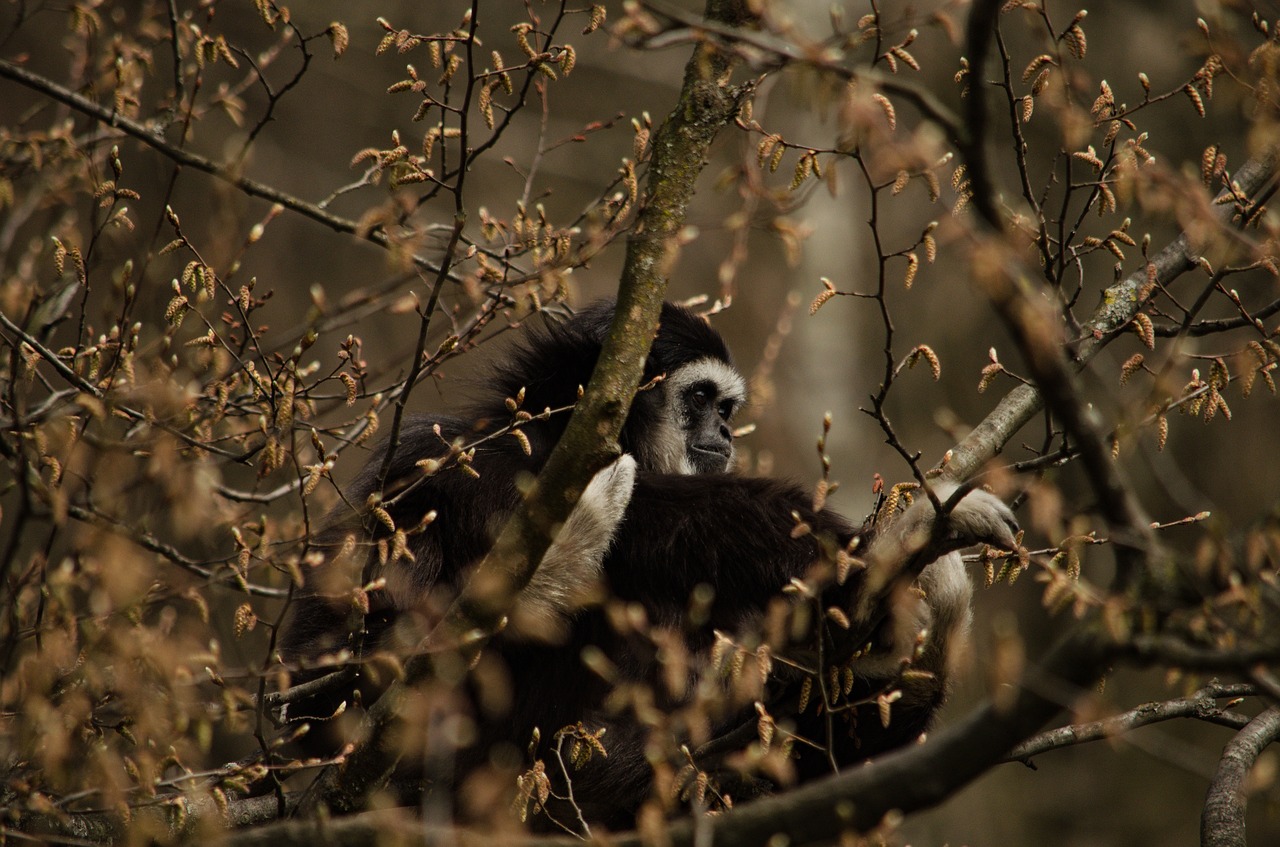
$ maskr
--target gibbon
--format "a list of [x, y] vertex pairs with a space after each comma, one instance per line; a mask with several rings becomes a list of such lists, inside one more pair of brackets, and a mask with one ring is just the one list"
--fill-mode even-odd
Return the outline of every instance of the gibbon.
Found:
[[[742, 763], [764, 717], [787, 738], [789, 777], [804, 781], [918, 739], [946, 694], [948, 650], [969, 625], [971, 586], [955, 550], [983, 541], [1013, 550], [1017, 521], [999, 498], [975, 489], [959, 500], [940, 529], [930, 499], [923, 497], [884, 528], [858, 529], [793, 483], [736, 475], [731, 418], [746, 400], [746, 387], [721, 336], [691, 311], [666, 303], [638, 392], [621, 434], [622, 457], [595, 475], [518, 601], [509, 627], [489, 644], [478, 668], [500, 668], [506, 697], [474, 692], [466, 729], [449, 741], [454, 752], [446, 772], [416, 775], [420, 790], [459, 792], [470, 777], [496, 770], [506, 779], [540, 761], [549, 796], [524, 786], [524, 798], [542, 826], [595, 822], [614, 830], [630, 828], [649, 799], [670, 810], [672, 798], [655, 795], [655, 768], [666, 756], [702, 775], [719, 797], [741, 801], [774, 788], [785, 776], [748, 772]], [[407, 421], [381, 493], [376, 490], [387, 447], [376, 450], [315, 543], [327, 560], [308, 573], [278, 642], [285, 663], [305, 670], [344, 650], [356, 659], [412, 648], [438, 619], [485, 553], [565, 429], [569, 408], [589, 379], [613, 316], [613, 303], [602, 301], [559, 324], [531, 330], [495, 367], [481, 397], [459, 414]], [[722, 679], [724, 644], [751, 645], [763, 680], [744, 695]], [[406, 555], [379, 565], [378, 541], [386, 552], [391, 530], [359, 509], [376, 500], [397, 528], [408, 528]], [[290, 720], [319, 720], [333, 713], [349, 691], [340, 691], [289, 705]], [[604, 748], [569, 767], [556, 750], [567, 727], [573, 740]], [[368, 614], [352, 615], [353, 590], [379, 575], [386, 586], [368, 594]], [[807, 604], [817, 610], [778, 628], [776, 616]], [[866, 609], [868, 572], [886, 586]], [[694, 702], [704, 703], [694, 718], [663, 720]], [[887, 726], [879, 711], [886, 696], [892, 702]], [[822, 683], [836, 668], [836, 690]], [[781, 661], [762, 659], [761, 643]], [[955, 487], [937, 487], [943, 502]], [[294, 681], [324, 672], [303, 670]]]

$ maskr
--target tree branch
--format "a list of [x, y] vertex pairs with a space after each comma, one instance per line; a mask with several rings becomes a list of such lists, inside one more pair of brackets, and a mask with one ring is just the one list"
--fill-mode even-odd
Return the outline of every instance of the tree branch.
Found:
[[306, 818], [282, 821], [229, 834], [211, 843], [219, 847], [314, 847], [318, 844], [330, 844], [345, 847], [376, 847], [390, 843], [410, 847], [447, 844], [456, 847], [583, 847], [584, 840], [562, 836], [542, 837], [516, 834], [482, 833], [455, 827], [426, 824], [409, 809], [393, 808], [362, 813], [334, 819]]
[[[1009, 392], [985, 418], [953, 449], [947, 470], [958, 478], [966, 478], [999, 453], [1017, 431], [1044, 408], [1044, 396], [1031, 386], [1019, 385]], [[1083, 326], [1087, 334], [1075, 346], [1074, 357], [1077, 370], [1082, 370], [1106, 345], [1125, 329], [1144, 303], [1138, 296], [1147, 279], [1147, 271], [1144, 267], [1103, 291], [1100, 303]], [[1166, 284], [1196, 266], [1192, 257], [1196, 255], [1188, 235], [1182, 233], [1150, 260], [1161, 283]], [[1280, 148], [1272, 147], [1247, 162], [1234, 176], [1241, 196], [1256, 196], [1274, 178], [1280, 159]], [[1213, 214], [1224, 227], [1236, 212], [1234, 205], [1214, 203]], [[1216, 198], [1221, 199], [1230, 193], [1224, 190]]]
[[[342, 766], [324, 775], [317, 798], [338, 814], [361, 809], [365, 796], [387, 782], [401, 754], [384, 746], [408, 689], [432, 674], [433, 656], [441, 650], [473, 649], [500, 628], [517, 595], [529, 581], [553, 539], [553, 528], [564, 523], [592, 476], [618, 455], [617, 440], [641, 378], [665, 294], [668, 274], [676, 258], [678, 233], [684, 228], [686, 210], [711, 143], [720, 129], [737, 115], [739, 92], [728, 82], [735, 60], [712, 45], [699, 45], [688, 64], [678, 104], [654, 136], [645, 203], [628, 241], [614, 320], [586, 392], [573, 413], [565, 433], [520, 507], [508, 520], [489, 554], [485, 557], [439, 626], [428, 636], [424, 651], [406, 662], [404, 679], [393, 684], [365, 714], [365, 742], [356, 748]], [[735, 25], [745, 22], [748, 14], [740, 0], [707, 0], [706, 17]]]
[[[132, 807], [128, 819], [115, 812], [74, 812], [57, 816], [45, 813], [18, 822], [18, 830], [34, 835], [76, 839], [81, 843], [113, 843], [126, 839], [130, 833], [147, 832], [154, 836], [164, 833], [174, 839], [201, 843], [208, 834], [210, 824], [232, 828], [256, 827], [249, 832], [255, 832], [271, 828], [261, 825], [278, 817], [280, 813], [277, 798], [271, 795], [240, 799], [220, 804], [207, 794], [192, 793], [158, 800], [152, 804]], [[298, 795], [286, 795], [287, 811], [292, 811], [296, 806]], [[315, 841], [306, 842], [314, 847]]]
[[[1065, 638], [1036, 666], [1027, 671], [1009, 705], [984, 704], [959, 723], [931, 736], [928, 742], [883, 756], [867, 764], [705, 820], [680, 822], [668, 832], [673, 847], [707, 843], [767, 846], [777, 833], [785, 833], [791, 846], [829, 844], [848, 831], [870, 831], [891, 811], [909, 813], [938, 804], [1005, 757], [1007, 753], [1091, 684], [1106, 657], [1103, 641], [1084, 629]], [[642, 844], [640, 837], [617, 839], [619, 847]]]
[[1259, 714], [1226, 746], [1216, 774], [1211, 783], [1207, 794], [1201, 822], [1201, 847], [1246, 847], [1245, 828], [1245, 782], [1249, 771], [1263, 750], [1280, 736], [1280, 707], [1273, 706]]
[[[1104, 640], [1083, 627], [1057, 644], [1038, 665], [1029, 669], [1008, 704], [986, 703], [957, 724], [931, 736], [928, 742], [882, 756], [869, 763], [781, 794], [764, 798], [709, 818], [685, 819], [671, 825], [665, 834], [669, 847], [688, 847], [708, 843], [766, 847], [777, 834], [785, 834], [791, 847], [830, 844], [846, 832], [871, 830], [893, 810], [908, 813], [934, 806], [999, 762], [1094, 681], [1110, 657]], [[514, 838], [509, 841], [453, 829], [424, 828], [421, 822], [404, 823], [404, 813], [383, 811], [361, 814], [321, 824], [310, 822], [281, 823], [230, 836], [225, 843], [233, 847], [264, 845], [312, 847], [322, 831], [345, 846], [372, 844], [390, 828], [403, 835], [404, 845], [437, 844], [445, 834], [461, 845], [481, 847], [562, 847], [582, 841], [562, 838]], [[652, 842], [635, 832], [612, 837], [615, 847], [639, 847]]]
[[[376, 229], [367, 231], [356, 222], [331, 213], [320, 207], [265, 184], [240, 175], [236, 170], [172, 144], [143, 124], [100, 105], [48, 79], [0, 58], [0, 76], [39, 92], [103, 123], [119, 129], [177, 163], [211, 175], [228, 183], [247, 195], [276, 203], [339, 232], [357, 235], [383, 248], [390, 248], [392, 244], [386, 233]], [[441, 266], [419, 256], [413, 256], [414, 263], [424, 271], [438, 273]], [[455, 275], [450, 275], [450, 281], [461, 282]]]
[[1189, 697], [1143, 704], [1126, 712], [1098, 721], [1062, 727], [1044, 732], [1018, 745], [1009, 755], [1008, 760], [1027, 763], [1036, 755], [1070, 746], [1117, 737], [1137, 728], [1177, 718], [1190, 717], [1243, 729], [1248, 720], [1242, 716], [1225, 711], [1216, 704], [1216, 699], [1249, 696], [1255, 692], [1252, 686], [1240, 684], [1227, 686], [1215, 684], [1204, 688]]

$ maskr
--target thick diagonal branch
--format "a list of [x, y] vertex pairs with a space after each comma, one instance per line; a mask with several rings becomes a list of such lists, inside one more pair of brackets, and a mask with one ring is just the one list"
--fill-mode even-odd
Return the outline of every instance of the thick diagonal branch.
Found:
[[[566, 429], [520, 509], [508, 521], [494, 547], [471, 580], [445, 622], [443, 634], [456, 638], [470, 631], [491, 632], [508, 611], [516, 593], [525, 586], [552, 540], [551, 529], [563, 523], [593, 475], [618, 455], [617, 442], [641, 378], [654, 335], [689, 202], [712, 140], [739, 110], [739, 93], [728, 80], [735, 63], [731, 56], [706, 43], [696, 50], [688, 65], [677, 106], [654, 135], [645, 198], [627, 246], [613, 323], [585, 394], [576, 407]], [[707, 17], [737, 25], [748, 18], [740, 0], [708, 0]]]
[[[419, 654], [406, 663], [404, 679], [392, 685], [365, 716], [365, 742], [356, 748], [343, 767], [325, 774], [318, 798], [336, 812], [349, 812], [362, 807], [364, 798], [387, 783], [400, 755], [384, 743], [409, 688], [432, 674], [434, 653], [440, 650], [471, 649], [497, 630], [553, 540], [555, 528], [563, 524], [593, 475], [618, 455], [617, 441], [640, 379], [655, 331], [693, 187], [715, 136], [739, 111], [738, 94], [729, 79], [735, 60], [707, 43], [699, 47], [688, 64], [679, 102], [655, 135], [644, 203], [628, 241], [615, 318], [591, 380], [562, 437], [522, 504], [506, 523], [495, 544]], [[741, 0], [707, 0], [707, 17], [734, 25], [744, 24], [748, 16]]]

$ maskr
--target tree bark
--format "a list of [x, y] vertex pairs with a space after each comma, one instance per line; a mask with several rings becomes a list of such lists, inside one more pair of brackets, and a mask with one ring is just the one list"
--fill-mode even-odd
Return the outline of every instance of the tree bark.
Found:
[[1249, 771], [1263, 750], [1280, 736], [1280, 707], [1273, 706], [1259, 714], [1226, 746], [1217, 771], [1210, 784], [1202, 814], [1201, 829], [1201, 847], [1246, 847], [1245, 826], [1246, 795], [1245, 782]]
[[[341, 766], [326, 773], [316, 794], [318, 803], [341, 815], [362, 808], [366, 797], [387, 784], [401, 754], [384, 743], [408, 689], [432, 674], [433, 655], [441, 650], [473, 650], [499, 629], [521, 589], [527, 584], [554, 538], [553, 529], [563, 524], [594, 474], [618, 456], [617, 440], [640, 381], [658, 321], [686, 212], [710, 145], [721, 128], [737, 115], [740, 92], [729, 81], [737, 59], [710, 43], [702, 43], [688, 62], [678, 104], [654, 136], [644, 201], [628, 241], [614, 320], [589, 385], [574, 411], [565, 432], [521, 506], [507, 521], [500, 535], [438, 627], [428, 636], [422, 652], [406, 662], [404, 679], [393, 684], [366, 713], [364, 739]], [[750, 19], [743, 0], [707, 0], [706, 17], [737, 27]]]

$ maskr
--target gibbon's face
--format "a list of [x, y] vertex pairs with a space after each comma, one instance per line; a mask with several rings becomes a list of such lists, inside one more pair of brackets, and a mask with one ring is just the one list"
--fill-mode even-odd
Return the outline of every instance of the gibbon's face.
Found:
[[745, 401], [746, 393], [743, 377], [729, 365], [718, 359], [706, 358], [681, 367], [668, 377], [665, 387], [667, 395], [667, 412], [678, 422], [683, 438], [684, 455], [680, 471], [692, 474], [723, 473], [731, 469], [735, 455], [730, 419]]

